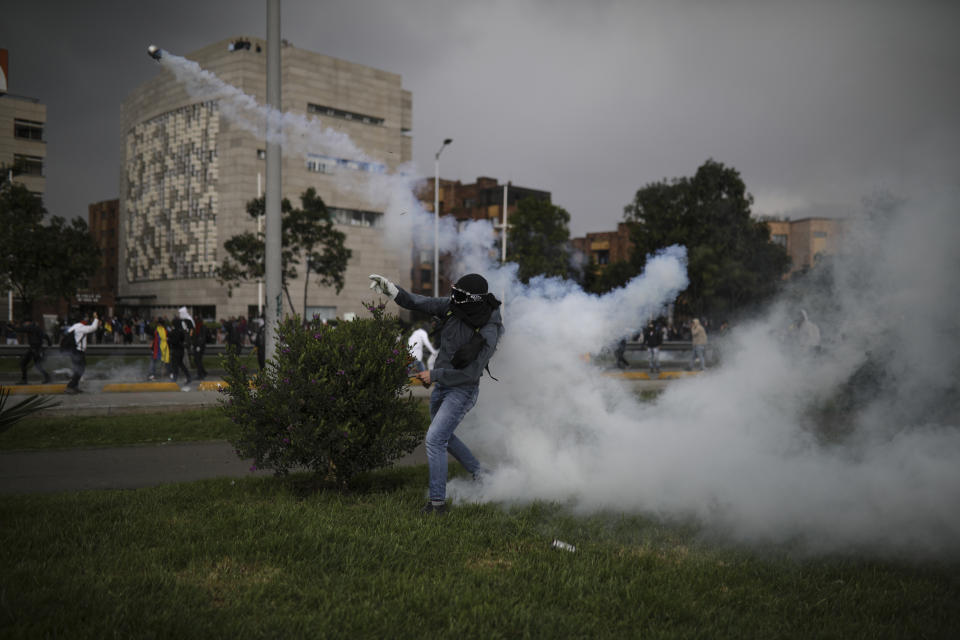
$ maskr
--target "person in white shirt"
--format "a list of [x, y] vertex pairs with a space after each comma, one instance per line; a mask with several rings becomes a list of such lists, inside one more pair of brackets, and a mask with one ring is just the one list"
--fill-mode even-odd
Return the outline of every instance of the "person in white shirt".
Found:
[[97, 330], [99, 326], [98, 314], [94, 312], [92, 317], [93, 321], [87, 324], [88, 318], [87, 317], [66, 329], [65, 333], [73, 333], [75, 344], [74, 348], [70, 355], [73, 374], [66, 388], [66, 393], [75, 394], [80, 392], [79, 386], [79, 382], [85, 370], [85, 353], [87, 345], [87, 336]]
[[[408, 347], [415, 360], [414, 366], [418, 372], [428, 369], [428, 360], [435, 357], [437, 352], [430, 342], [428, 333], [422, 326], [418, 326], [413, 332], [408, 340]], [[424, 358], [426, 348], [430, 353], [429, 358]]]

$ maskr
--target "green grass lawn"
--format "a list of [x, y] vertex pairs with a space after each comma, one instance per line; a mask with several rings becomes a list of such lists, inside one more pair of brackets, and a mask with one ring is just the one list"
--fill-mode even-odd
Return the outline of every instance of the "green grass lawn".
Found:
[[[491, 505], [456, 506], [446, 517], [418, 515], [428, 477], [423, 466], [363, 475], [350, 493], [307, 490], [303, 483], [272, 478], [220, 479], [147, 489], [0, 497], [0, 636], [7, 638], [428, 638], [951, 638], [960, 631], [960, 581], [957, 566], [916, 566], [851, 558], [801, 560], [780, 552], [730, 548], [702, 540], [695, 529], [635, 516], [575, 517], [557, 505], [540, 504], [512, 509]], [[550, 548], [554, 537], [577, 545], [574, 553]]]
[[105, 416], [34, 416], [25, 419], [0, 435], [0, 451], [31, 449], [52, 449], [113, 446], [167, 442], [178, 442], [224, 440], [232, 438], [236, 432], [236, 426], [217, 408], [210, 408], [174, 412]]
[[[347, 493], [311, 488], [305, 477], [220, 479], [135, 490], [0, 496], [0, 637], [5, 638], [369, 638], [461, 637], [466, 638], [956, 638], [960, 632], [960, 563], [918, 564], [847, 557], [803, 559], [781, 549], [738, 548], [712, 540], [694, 527], [636, 515], [575, 516], [559, 505], [541, 503], [513, 509], [498, 505], [458, 505], [445, 517], [420, 517], [427, 479], [425, 466], [380, 471], [362, 476]], [[0, 449], [109, 445], [230, 438], [232, 425], [215, 408], [171, 414], [27, 419], [0, 436]], [[577, 545], [574, 553], [550, 548], [554, 538]]]

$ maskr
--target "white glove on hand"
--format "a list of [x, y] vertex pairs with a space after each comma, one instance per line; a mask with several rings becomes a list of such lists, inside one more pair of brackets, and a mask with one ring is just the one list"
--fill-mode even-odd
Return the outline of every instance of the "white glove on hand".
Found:
[[395, 299], [399, 292], [399, 288], [387, 279], [377, 274], [372, 274], [368, 276], [371, 281], [370, 288], [376, 290], [392, 299]]

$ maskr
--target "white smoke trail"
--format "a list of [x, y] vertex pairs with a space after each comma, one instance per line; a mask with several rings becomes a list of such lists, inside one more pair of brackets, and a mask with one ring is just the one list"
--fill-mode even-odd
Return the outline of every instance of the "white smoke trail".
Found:
[[[586, 294], [573, 284], [549, 278], [518, 284], [515, 265], [500, 267], [489, 260], [494, 234], [489, 222], [471, 223], [458, 235], [450, 219], [442, 219], [440, 247], [456, 254], [457, 272], [483, 272], [495, 293], [508, 295], [507, 331], [491, 364], [500, 383], [484, 381], [480, 400], [457, 432], [495, 471], [482, 487], [455, 480], [449, 490], [456, 499], [518, 503], [554, 499], [584, 511], [611, 510], [697, 518], [709, 531], [747, 542], [797, 543], [810, 552], [865, 551], [886, 555], [958, 556], [960, 546], [960, 403], [957, 399], [960, 361], [957, 291], [960, 284], [954, 198], [945, 204], [912, 207], [908, 215], [875, 218], [848, 234], [848, 256], [832, 273], [835, 292], [826, 296], [802, 292], [772, 308], [765, 317], [738, 327], [724, 344], [724, 366], [698, 378], [673, 383], [656, 403], [639, 402], [628, 386], [604, 376], [580, 357], [639, 327], [686, 286], [684, 250], [675, 247], [650, 260], [645, 274], [604, 297]], [[423, 211], [412, 192], [413, 182], [404, 173], [344, 175], [338, 186], [357, 190], [385, 207], [386, 235], [405, 253], [412, 234], [421, 246], [432, 246], [434, 215]], [[191, 62], [167, 54], [162, 61], [198, 99], [218, 99], [223, 116], [262, 138], [269, 110]], [[319, 152], [366, 161], [366, 156], [347, 137], [311, 118], [282, 114], [284, 152]], [[800, 304], [813, 311], [831, 342], [825, 355], [807, 358], [785, 349], [779, 337]], [[825, 440], [818, 425], [817, 408], [828, 407], [847, 389], [848, 412], [840, 414], [839, 435]], [[863, 378], [870, 384], [848, 384]]]
[[[433, 214], [425, 211], [414, 193], [415, 182], [413, 167], [401, 166], [396, 173], [389, 173], [384, 165], [371, 157], [355, 144], [347, 134], [323, 123], [322, 119], [278, 110], [258, 103], [254, 97], [227, 83], [195, 62], [165, 51], [159, 63], [182, 84], [189, 95], [198, 101], [216, 101], [222, 116], [235, 126], [261, 139], [281, 144], [284, 155], [306, 157], [310, 154], [319, 154], [332, 158], [348, 160], [366, 166], [368, 170], [337, 170], [337, 185], [339, 189], [359, 195], [373, 206], [383, 209], [384, 240], [397, 251], [409, 251], [411, 239], [416, 238], [417, 246], [433, 248], [434, 234]], [[438, 242], [441, 252], [454, 252], [459, 242], [454, 222], [444, 217], [440, 225]], [[267, 121], [277, 123], [268, 128]]]

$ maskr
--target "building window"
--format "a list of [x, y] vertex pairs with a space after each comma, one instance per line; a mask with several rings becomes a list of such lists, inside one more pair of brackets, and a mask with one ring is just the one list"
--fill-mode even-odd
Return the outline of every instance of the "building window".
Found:
[[773, 243], [781, 246], [786, 247], [787, 245], [787, 234], [773, 234], [771, 239]]
[[386, 165], [378, 163], [352, 160], [344, 158], [336, 158], [324, 155], [310, 153], [307, 157], [306, 167], [308, 171], [320, 173], [331, 174], [335, 173], [337, 167], [371, 173], [386, 173]]
[[333, 220], [338, 224], [366, 227], [374, 227], [379, 225], [379, 220], [383, 214], [378, 212], [328, 207], [328, 210]]
[[334, 173], [333, 169], [333, 165], [318, 158], [308, 158], [306, 165], [307, 170], [311, 172], [329, 174]]
[[43, 123], [28, 120], [14, 119], [14, 135], [16, 138], [40, 141], [43, 141]]
[[266, 158], [266, 151], [263, 149], [257, 149], [257, 159], [261, 160], [265, 160]]
[[21, 175], [38, 176], [43, 176], [43, 158], [40, 157], [14, 154], [14, 167], [18, 170]]
[[609, 250], [599, 250], [594, 252], [595, 263], [599, 265], [605, 265], [609, 264]]
[[432, 269], [420, 269], [420, 277], [421, 283], [428, 283], [432, 281]]
[[317, 114], [323, 116], [329, 116], [348, 120], [361, 122], [365, 124], [378, 125], [383, 125], [384, 119], [369, 115], [357, 113], [331, 107], [308, 103], [307, 108], [307, 112]]
[[311, 319], [315, 316], [322, 320], [334, 320], [337, 316], [337, 306], [306, 306], [306, 318]]

